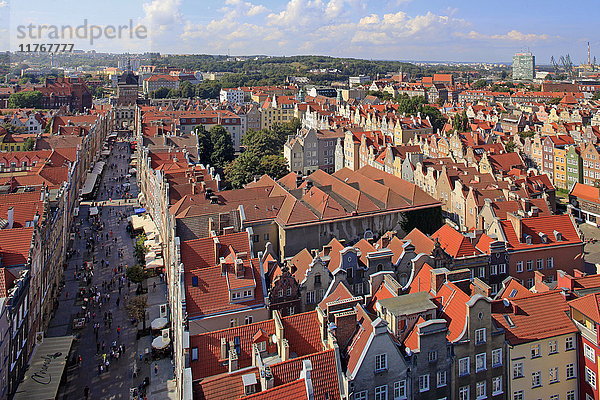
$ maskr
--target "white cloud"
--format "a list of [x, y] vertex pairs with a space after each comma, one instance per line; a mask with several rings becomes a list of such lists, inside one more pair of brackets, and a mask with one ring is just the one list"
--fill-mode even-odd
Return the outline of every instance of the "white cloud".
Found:
[[180, 10], [181, 0], [154, 0], [143, 4], [144, 16], [142, 19], [143, 23], [147, 25], [152, 34], [159, 34], [168, 31], [173, 27], [181, 23], [182, 19]]
[[268, 8], [262, 5], [252, 5], [248, 11], [247, 14], [249, 16], [254, 16], [262, 14], [268, 12], [269, 10]]
[[0, 1], [0, 8], [6, 7], [8, 6], [8, 2], [6, 1]]
[[487, 40], [510, 41], [519, 41], [526, 42], [543, 41], [548, 40], [552, 38], [549, 34], [537, 34], [531, 33], [527, 34], [516, 30], [512, 30], [504, 34], [487, 35], [475, 31], [471, 31], [467, 33], [457, 32], [456, 31], [455, 36], [467, 39], [478, 40]]

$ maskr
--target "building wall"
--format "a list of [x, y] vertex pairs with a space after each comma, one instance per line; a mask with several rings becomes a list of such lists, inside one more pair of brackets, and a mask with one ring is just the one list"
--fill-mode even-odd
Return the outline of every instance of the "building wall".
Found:
[[[584, 265], [583, 258], [583, 244], [579, 245], [575, 245], [555, 246], [532, 250], [509, 251], [510, 258], [509, 265], [509, 275], [518, 279], [527, 287], [531, 287], [534, 279], [534, 271], [540, 271], [546, 278], [551, 276], [556, 280], [556, 270], [560, 269], [572, 275], [574, 269], [583, 270]], [[523, 262], [523, 272], [517, 272], [517, 263]], [[543, 260], [543, 269], [538, 269], [537, 262], [538, 258]], [[533, 261], [533, 269], [530, 271], [527, 270], [527, 261]], [[548, 268], [547, 263], [548, 258], [553, 258], [553, 268]]]
[[[507, 359], [510, 363], [509, 380], [510, 385], [508, 394], [512, 396], [523, 390], [524, 399], [550, 399], [552, 395], [559, 395], [559, 399], [566, 399], [568, 391], [573, 391], [577, 394], [578, 379], [566, 379], [566, 365], [571, 364], [577, 365], [577, 350], [565, 350], [566, 337], [575, 337], [575, 334], [568, 334], [508, 347]], [[539, 371], [541, 375], [541, 387], [532, 387], [532, 374]], [[550, 383], [549, 370], [554, 367], [558, 368], [558, 382]], [[515, 363], [523, 363], [523, 377], [514, 378]], [[540, 357], [532, 358], [532, 346], [540, 345]], [[549, 347], [551, 341], [556, 341], [558, 353], [549, 354]]]

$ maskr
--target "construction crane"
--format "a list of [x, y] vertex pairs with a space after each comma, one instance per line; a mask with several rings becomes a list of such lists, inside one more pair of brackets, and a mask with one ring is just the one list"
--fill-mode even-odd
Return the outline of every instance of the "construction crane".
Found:
[[560, 68], [555, 59], [554, 56], [552, 56], [550, 61], [552, 66], [553, 66], [554, 70], [554, 71], [557, 75], [560, 71]]
[[573, 64], [570, 58], [569, 54], [565, 55], [567, 56], [562, 56], [560, 57], [560, 61], [566, 73], [570, 76], [573, 74]]

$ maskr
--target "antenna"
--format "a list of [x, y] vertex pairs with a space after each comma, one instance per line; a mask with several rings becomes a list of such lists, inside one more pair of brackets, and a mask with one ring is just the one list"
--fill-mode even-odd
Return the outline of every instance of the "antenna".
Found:
[[591, 65], [591, 56], [590, 43], [588, 40], [587, 45], [587, 64], [590, 65]]

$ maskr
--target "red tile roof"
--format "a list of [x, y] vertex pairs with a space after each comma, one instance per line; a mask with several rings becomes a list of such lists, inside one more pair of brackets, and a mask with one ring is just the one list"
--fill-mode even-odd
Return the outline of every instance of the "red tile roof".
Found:
[[418, 319], [412, 329], [404, 341], [404, 346], [414, 352], [415, 351], [420, 349], [420, 343], [418, 331], [418, 325], [426, 320], [420, 315]]
[[[508, 248], [518, 250], [549, 247], [558, 245], [583, 243], [579, 236], [570, 215], [550, 215], [536, 217], [522, 218], [522, 234], [527, 234], [531, 236], [532, 240], [532, 244], [528, 244], [524, 243], [523, 238], [517, 238], [512, 223], [506, 220], [500, 221], [504, 234], [507, 240]], [[555, 230], [562, 234], [562, 240], [558, 242], [553, 234]], [[539, 233], [544, 233], [548, 239], [548, 243], [543, 243]]]
[[576, 183], [572, 190], [571, 189], [570, 195], [576, 196], [578, 198], [596, 203], [600, 203], [600, 189], [592, 186], [579, 183]]
[[260, 380], [257, 367], [247, 369], [239, 370], [230, 373], [226, 373], [206, 378], [199, 382], [194, 389], [194, 398], [198, 400], [224, 400], [237, 399], [246, 395], [245, 390], [242, 380], [242, 375], [255, 374], [258, 383]]
[[[210, 267], [199, 269], [191, 269], [184, 265], [184, 281], [186, 297], [186, 311], [190, 319], [205, 317], [210, 315], [256, 307], [265, 306], [262, 279], [258, 259], [243, 260], [244, 268], [244, 275], [240, 277], [236, 276], [234, 264], [229, 264], [225, 267], [228, 271], [223, 275], [221, 266]], [[230, 289], [254, 288], [254, 296], [242, 301], [232, 302], [230, 298]], [[194, 277], [198, 280], [197, 286], [192, 285]]]
[[600, 324], [600, 293], [592, 293], [579, 298], [572, 300], [568, 302], [569, 306], [577, 310], [594, 321]]
[[505, 298], [509, 299], [521, 297], [531, 295], [529, 294], [533, 293], [524, 286], [516, 279], [511, 277], [510, 280], [506, 286], [500, 290], [496, 296], [496, 298]]
[[1, 267], [19, 266], [27, 264], [33, 233], [33, 227], [25, 228], [4, 229], [0, 230], [0, 251]]
[[270, 366], [274, 381], [274, 385], [277, 386], [291, 382], [299, 378], [303, 365], [303, 360], [310, 360], [312, 365], [311, 379], [312, 380], [315, 399], [340, 399], [339, 382], [339, 377], [337, 371], [335, 349], [330, 349], [321, 352], [294, 359], [276, 364]]
[[402, 239], [405, 241], [410, 240], [411, 244], [416, 247], [415, 248], [416, 253], [420, 253], [431, 254], [435, 246], [434, 240], [432, 240], [418, 229], [415, 228]]
[[511, 345], [515, 345], [548, 338], [578, 332], [575, 324], [567, 314], [569, 307], [562, 292], [550, 291], [513, 299], [510, 299], [510, 307], [505, 307], [502, 301], [494, 301], [493, 308], [492, 318], [505, 329], [506, 339]]
[[[269, 320], [242, 326], [190, 336], [190, 348], [197, 347], [199, 352], [199, 359], [191, 362], [193, 381], [210, 376], [227, 372], [227, 367], [220, 358], [221, 350], [221, 338], [225, 338], [227, 342], [232, 341], [237, 337], [240, 344], [240, 352], [238, 356], [238, 369], [249, 367], [252, 363], [251, 359], [253, 339], [257, 332], [262, 331], [269, 337], [275, 334], [275, 327], [274, 320]], [[282, 317], [284, 330], [283, 337], [289, 341], [290, 353], [294, 353], [300, 357], [322, 351], [323, 347], [320, 338], [320, 325], [315, 311]]]
[[280, 400], [285, 399], [304, 400], [304, 399], [308, 400], [306, 389], [306, 384], [304, 379], [299, 379], [292, 382], [279, 386], [248, 396], [242, 398], [242, 400]]
[[448, 225], [445, 224], [437, 231], [432, 236], [433, 239], [437, 239], [443, 249], [451, 256], [455, 258], [466, 257], [477, 255], [481, 255], [481, 252], [475, 248], [475, 247], [468, 238]]
[[360, 304], [355, 307], [357, 314], [358, 329], [347, 349], [347, 374], [353, 376], [357, 372], [356, 369], [360, 366], [361, 356], [367, 345], [370, 337], [374, 332], [373, 322], [363, 307]]
[[[230, 254], [230, 249], [233, 248], [237, 254], [242, 253], [246, 253], [247, 258], [251, 256], [250, 243], [250, 239], [247, 231], [212, 237], [204, 238], [185, 241], [181, 243], [181, 259], [187, 269], [195, 269], [212, 267], [218, 264], [216, 256], [225, 257]], [[215, 246], [215, 237], [219, 244]], [[218, 250], [218, 254], [214, 253]]]

